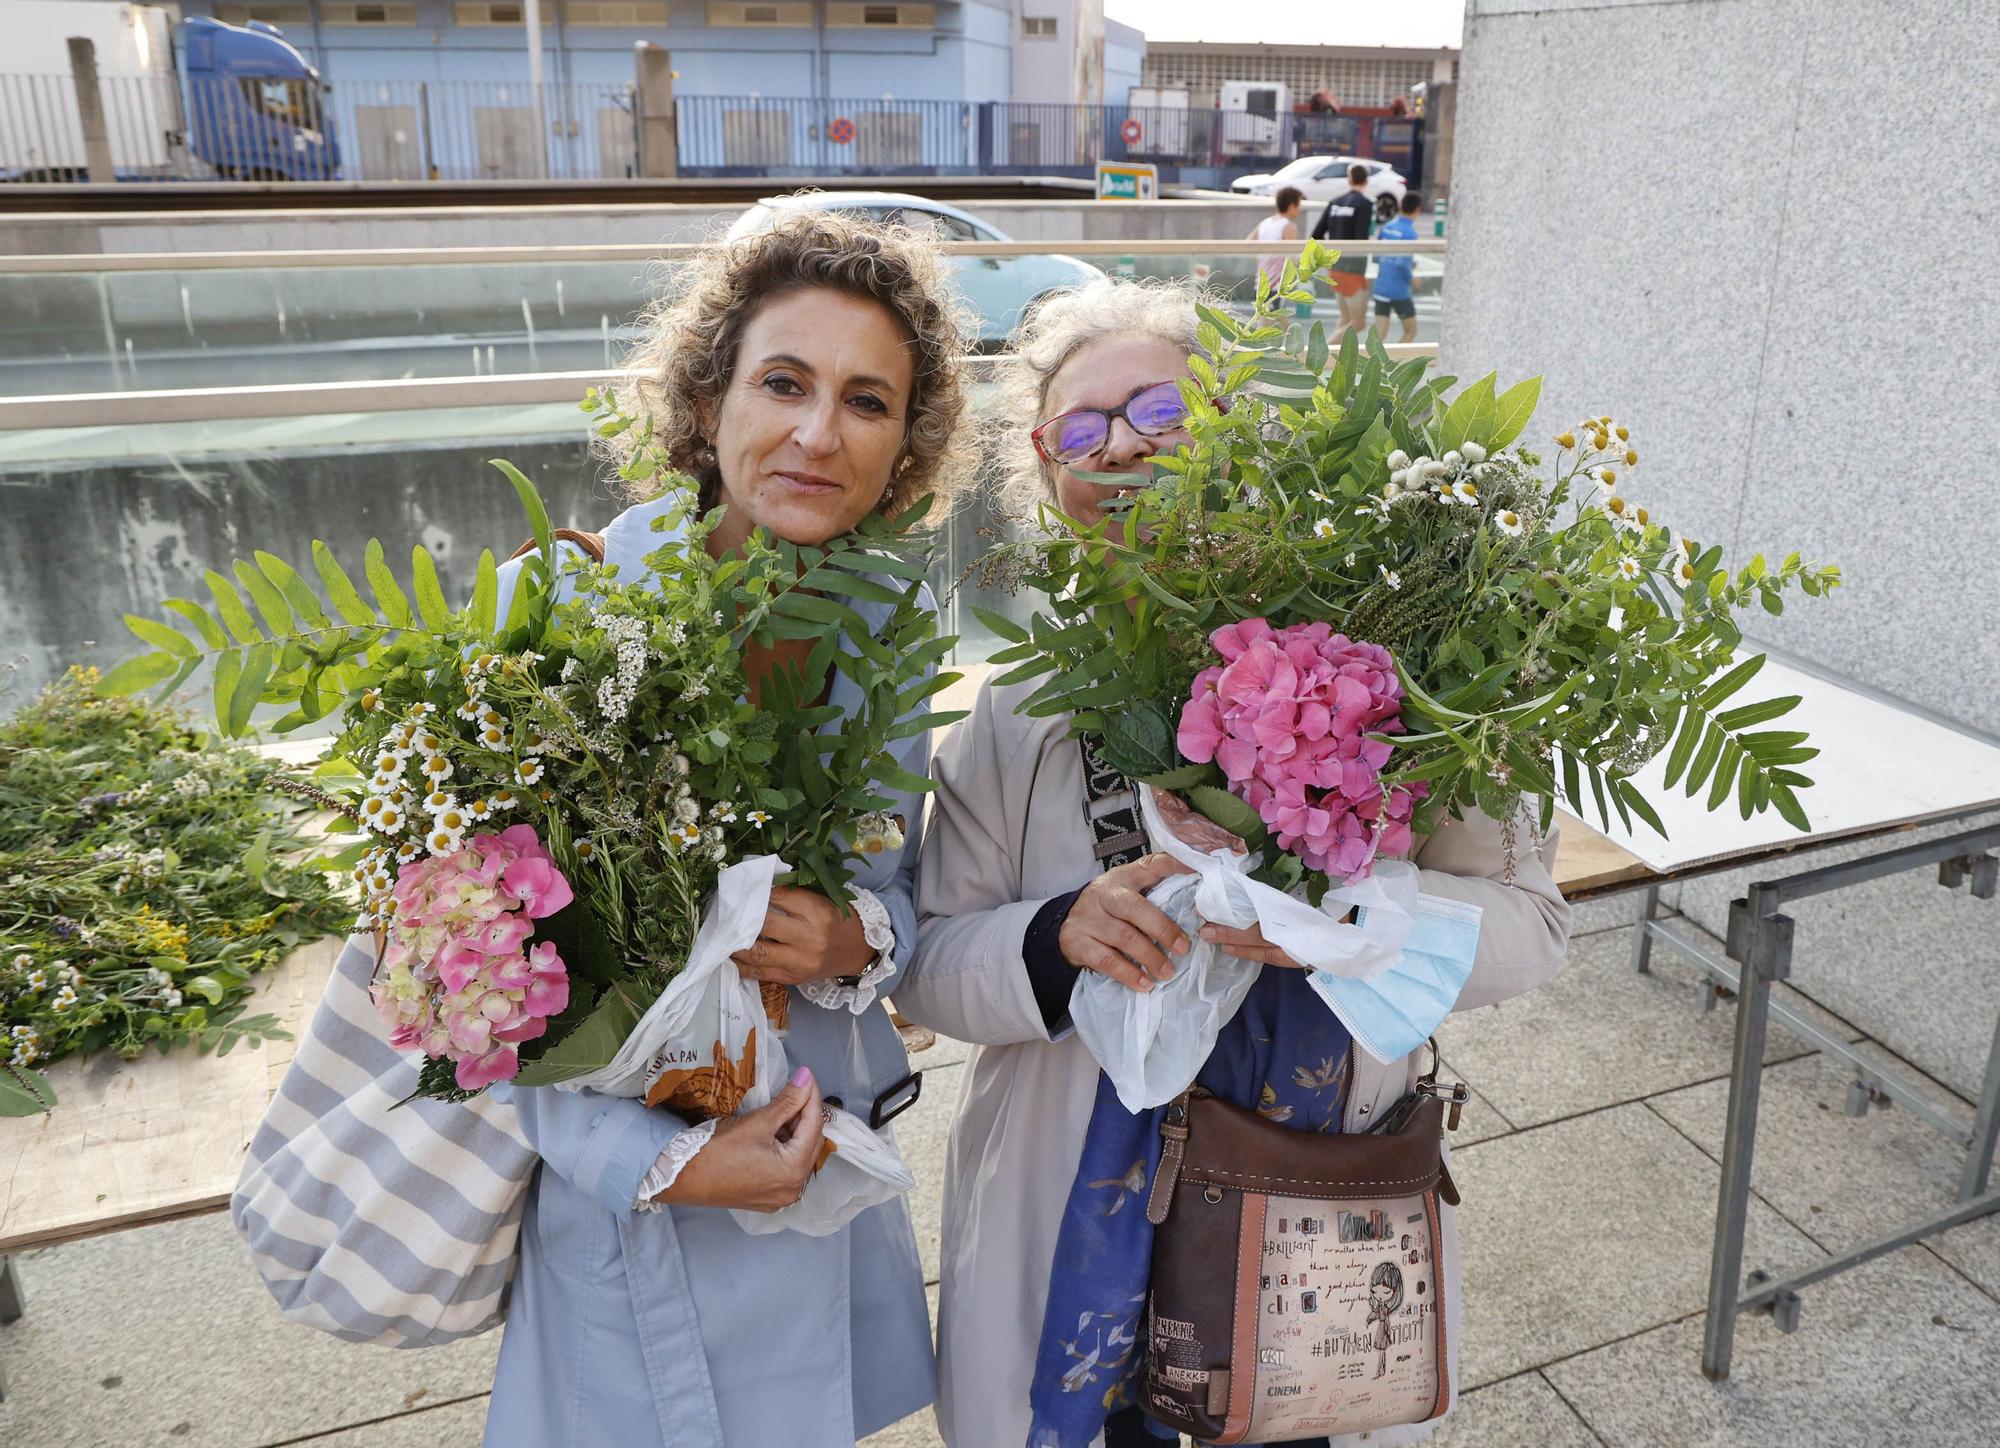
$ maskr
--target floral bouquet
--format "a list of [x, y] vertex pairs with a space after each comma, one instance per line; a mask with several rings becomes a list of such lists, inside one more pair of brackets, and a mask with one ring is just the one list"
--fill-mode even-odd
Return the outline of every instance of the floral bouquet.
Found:
[[[329, 810], [356, 838], [330, 860], [351, 873], [379, 953], [373, 995], [394, 1045], [426, 1056], [418, 1093], [451, 1098], [496, 1084], [594, 1083], [668, 994], [726, 988], [686, 978], [721, 891], [738, 916], [764, 917], [742, 894], [791, 877], [845, 903], [852, 858], [899, 841], [887, 794], [930, 787], [895, 762], [895, 743], [951, 718], [921, 711], [954, 676], [935, 671], [950, 646], [922, 601], [921, 506], [812, 548], [758, 534], [722, 560], [705, 547], [721, 512], [696, 517], [692, 485], [679, 478], [640, 579], [555, 549], [544, 505], [527, 479], [503, 462], [538, 548], [518, 569], [509, 597], [491, 553], [480, 556], [470, 605], [448, 607], [431, 556], [417, 547], [407, 593], [372, 540], [362, 563], [369, 597], [321, 542], [311, 552], [323, 594], [268, 552], [206, 576], [212, 601], [167, 600], [171, 620], [127, 620], [152, 651], [125, 662], [102, 682], [105, 693], [177, 687], [207, 663], [222, 731], [241, 736], [261, 706], [278, 706], [277, 733], [334, 717], [340, 725], [313, 777], [279, 782]], [[754, 1039], [716, 1044], [716, 1069], [679, 1096], [627, 1089], [700, 1118], [749, 1106], [783, 1049]], [[767, 1009], [712, 943], [698, 953], [706, 971], [747, 992], [753, 1031], [772, 1039], [784, 1027], [782, 990]], [[744, 656], [804, 638], [815, 641], [803, 665], [778, 667], [753, 694]], [[608, 393], [587, 400], [604, 435], [630, 430]], [[627, 478], [663, 476], [658, 450], [640, 436]], [[823, 703], [837, 669], [858, 688], [852, 711]]]
[[1393, 362], [1378, 340], [1348, 334], [1334, 354], [1317, 323], [1306, 336], [1281, 322], [1332, 253], [1311, 243], [1245, 320], [1202, 306], [1200, 344], [1184, 388], [1193, 447], [1154, 460], [1152, 486], [1107, 504], [1106, 520], [1089, 529], [1052, 515], [1046, 540], [1009, 545], [988, 559], [990, 580], [1034, 586], [1049, 602], [1026, 626], [982, 609], [980, 618], [1005, 640], [1000, 684], [1039, 678], [1028, 712], [1074, 715], [1074, 731], [1100, 736], [1106, 762], [1160, 790], [1177, 792], [1252, 849], [1252, 877], [1317, 902], [1330, 884], [1353, 882], [1470, 803], [1511, 828], [1524, 793], [1537, 796], [1544, 829], [1559, 794], [1577, 811], [1665, 830], [1630, 776], [1664, 749], [1667, 784], [1752, 814], [1770, 807], [1806, 830], [1798, 766], [1815, 756], [1801, 731], [1762, 729], [1799, 700], [1736, 701], [1764, 658], [1740, 658], [1734, 613], [1754, 603], [1777, 614], [1791, 585], [1814, 597], [1838, 586], [1839, 569], [1754, 558], [1732, 575], [1720, 552], [1659, 524], [1634, 498], [1638, 454], [1625, 427], [1596, 416], [1555, 437], [1551, 462], [1517, 442], [1539, 402], [1538, 379], [1500, 391], [1490, 376], [1450, 394], [1454, 379], [1427, 377], [1429, 358]]
[[[1547, 829], [1557, 798], [1665, 832], [1631, 775], [1668, 749], [1667, 783], [1750, 814], [1771, 807], [1805, 830], [1800, 765], [1814, 756], [1802, 731], [1762, 729], [1799, 699], [1735, 700], [1764, 660], [1739, 658], [1734, 612], [1754, 602], [1776, 614], [1793, 584], [1814, 597], [1838, 585], [1838, 569], [1755, 558], [1731, 575], [1719, 550], [1661, 526], [1633, 498], [1638, 455], [1625, 428], [1598, 416], [1557, 437], [1552, 463], [1517, 443], [1539, 402], [1538, 380], [1499, 390], [1490, 376], [1463, 388], [1350, 333], [1332, 353], [1319, 326], [1302, 335], [1283, 321], [1332, 253], [1311, 243], [1244, 320], [1204, 306], [1184, 394], [1193, 446], [1153, 460], [1151, 485], [1111, 500], [1097, 525], [1046, 515], [1042, 537], [989, 555], [985, 582], [1033, 587], [1047, 600], [1026, 624], [979, 611], [1003, 640], [997, 685], [1040, 680], [1021, 707], [1033, 715], [1071, 715], [1073, 732], [1096, 737], [1103, 760], [1137, 782], [1150, 838], [1197, 873], [1158, 886], [1153, 899], [1187, 928], [1193, 917], [1250, 928], [1312, 970], [1310, 982], [1370, 1052], [1387, 1061], [1415, 1048], [1450, 1008], [1470, 969], [1479, 912], [1419, 894], [1410, 843], [1473, 805], [1500, 823], [1511, 857], [1523, 795], [1538, 796], [1535, 828]], [[1169, 1099], [1192, 1078], [1255, 971], [1198, 943], [1170, 981], [1143, 995], [1083, 979], [1071, 1015], [1130, 1110]], [[1127, 474], [1093, 477], [1129, 490]]]

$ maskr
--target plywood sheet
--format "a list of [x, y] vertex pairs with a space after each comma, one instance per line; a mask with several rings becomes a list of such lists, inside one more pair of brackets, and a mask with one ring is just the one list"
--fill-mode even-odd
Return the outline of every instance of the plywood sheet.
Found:
[[252, 1049], [240, 1046], [220, 1058], [187, 1050], [125, 1062], [108, 1053], [61, 1062], [48, 1073], [60, 1101], [53, 1113], [0, 1121], [0, 1254], [125, 1226], [223, 1208], [234, 1186], [245, 1149], [293, 1054], [296, 1040], [319, 1001], [343, 941], [331, 938], [298, 950], [263, 980], [248, 1013], [274, 1013], [295, 1038]]

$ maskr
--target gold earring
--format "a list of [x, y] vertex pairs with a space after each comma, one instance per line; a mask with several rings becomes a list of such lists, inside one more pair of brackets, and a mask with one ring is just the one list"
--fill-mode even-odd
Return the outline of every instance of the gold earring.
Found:
[[705, 442], [696, 450], [695, 458], [697, 465], [704, 468], [714, 468], [718, 461], [716, 452], [712, 445]]

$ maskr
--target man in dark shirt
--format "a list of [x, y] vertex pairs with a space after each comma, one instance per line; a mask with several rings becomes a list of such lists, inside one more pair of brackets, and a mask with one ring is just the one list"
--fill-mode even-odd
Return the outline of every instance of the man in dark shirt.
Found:
[[[1373, 204], [1364, 191], [1370, 174], [1367, 166], [1357, 163], [1348, 168], [1349, 191], [1330, 201], [1312, 231], [1313, 239], [1340, 241], [1368, 240]], [[1366, 329], [1368, 300], [1367, 257], [1343, 254], [1331, 268], [1330, 278], [1336, 290], [1341, 324], [1336, 333]]]

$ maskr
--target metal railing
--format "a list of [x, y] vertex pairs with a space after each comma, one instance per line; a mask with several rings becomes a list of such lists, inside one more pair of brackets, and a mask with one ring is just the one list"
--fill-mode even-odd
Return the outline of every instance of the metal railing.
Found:
[[[415, 412], [454, 408], [579, 402], [588, 387], [619, 383], [637, 374], [618, 370], [403, 379], [388, 381], [280, 384], [263, 386], [52, 395], [0, 399], [0, 433], [29, 430], [255, 420], [361, 413]], [[986, 354], [965, 358], [973, 382], [991, 382], [1008, 356]], [[1389, 344], [1386, 351], [1396, 360], [1438, 355], [1435, 343]]]
[[[363, 181], [591, 180], [641, 175], [640, 142], [640, 92], [632, 83], [349, 80], [329, 89], [307, 81], [162, 73], [139, 76], [101, 75], [98, 80], [115, 177], [126, 180]], [[1167, 179], [1226, 185], [1226, 171], [1266, 170], [1302, 153], [1377, 155], [1412, 172], [1421, 123], [1403, 119], [1183, 108], [926, 100], [695, 95], [676, 99], [677, 171], [685, 176], [1036, 174], [1090, 176], [1097, 162], [1149, 162]], [[70, 181], [88, 177], [83, 124], [71, 75], [0, 75], [0, 180]]]
[[[40, 254], [0, 257], [0, 278], [12, 274], [84, 274], [123, 272], [395, 267], [429, 265], [547, 264], [663, 260], [692, 257], [709, 249], [710, 242], [624, 243], [454, 248], [372, 248], [245, 252]], [[1024, 257], [1059, 253], [1081, 257], [1116, 257], [1134, 255], [1251, 256], [1300, 254], [1305, 242], [1134, 238], [1104, 240], [943, 242], [941, 249], [946, 255], [974, 257]], [[1440, 238], [1410, 241], [1354, 241], [1340, 243], [1344, 255], [1445, 255], [1448, 243]]]

